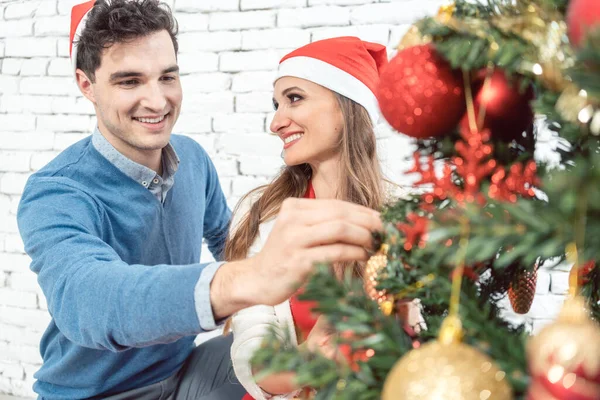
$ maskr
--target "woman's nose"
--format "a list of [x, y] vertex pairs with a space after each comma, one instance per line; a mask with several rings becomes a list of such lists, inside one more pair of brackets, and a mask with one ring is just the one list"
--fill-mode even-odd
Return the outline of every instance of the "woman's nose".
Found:
[[290, 125], [290, 119], [285, 114], [281, 108], [276, 111], [276, 112], [270, 125], [270, 131], [276, 134], [282, 129]]

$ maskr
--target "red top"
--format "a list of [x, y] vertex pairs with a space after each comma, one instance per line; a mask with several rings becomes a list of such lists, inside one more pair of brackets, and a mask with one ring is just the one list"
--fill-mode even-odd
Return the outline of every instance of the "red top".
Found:
[[[302, 293], [303, 289], [301, 287], [296, 294], [289, 299], [292, 314], [296, 327], [300, 334], [299, 336], [300, 342], [304, 341], [316, 323], [317, 317], [316, 315], [312, 313], [312, 309], [318, 304], [313, 301], [299, 301], [296, 295]], [[309, 182], [304, 198], [313, 199], [316, 197], [311, 182]]]
[[[292, 315], [296, 328], [299, 333], [299, 342], [303, 342], [306, 338], [316, 323], [317, 317], [316, 315], [312, 313], [312, 309], [317, 303], [313, 301], [302, 301], [298, 300], [297, 296], [293, 295], [289, 300]], [[311, 182], [309, 182], [307, 190], [303, 198], [313, 199], [316, 197]], [[255, 400], [248, 394], [246, 394], [242, 400]], [[301, 293], [303, 289], [302, 288], [298, 290], [297, 294]]]

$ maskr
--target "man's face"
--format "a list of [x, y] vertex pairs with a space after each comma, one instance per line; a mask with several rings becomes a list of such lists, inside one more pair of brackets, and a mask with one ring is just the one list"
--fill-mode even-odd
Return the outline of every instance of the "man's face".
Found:
[[144, 161], [153, 156], [168, 144], [172, 130], [181, 110], [182, 93], [175, 51], [169, 32], [164, 30], [127, 42], [114, 44], [102, 53], [101, 64], [95, 74], [96, 81], [90, 87], [91, 96], [86, 96], [94, 103], [98, 119], [98, 125], [101, 132], [116, 149], [129, 158], [141, 164], [148, 164]]

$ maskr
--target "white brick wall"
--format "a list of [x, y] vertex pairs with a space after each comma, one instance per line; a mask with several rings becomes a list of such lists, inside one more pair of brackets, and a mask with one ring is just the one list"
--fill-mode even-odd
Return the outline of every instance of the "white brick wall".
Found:
[[[168, 0], [180, 24], [180, 63], [184, 88], [184, 105], [176, 129], [198, 141], [213, 158], [230, 205], [251, 189], [268, 181], [281, 165], [279, 140], [267, 134], [272, 112], [270, 101], [273, 75], [279, 58], [289, 50], [313, 40], [342, 35], [354, 35], [384, 44], [391, 52], [412, 20], [435, 11], [442, 0]], [[79, 93], [70, 75], [68, 43], [69, 14], [71, 6], [83, 0], [0, 0], [0, 392], [33, 398], [31, 386], [40, 361], [38, 342], [49, 319], [45, 300], [29, 266], [17, 228], [15, 215], [22, 188], [28, 176], [51, 160], [59, 151], [88, 134], [95, 124], [94, 109]], [[565, 272], [541, 272], [538, 284], [538, 297], [531, 312], [525, 318], [535, 330], [552, 319], [560, 305], [566, 284]], [[380, 153], [388, 175], [398, 182], [409, 185], [413, 178], [401, 174], [407, 165], [404, 158], [412, 152], [405, 138], [383, 129], [379, 133]], [[548, 140], [538, 151], [538, 156], [553, 158], [552, 145]], [[210, 259], [205, 250], [203, 259]]]

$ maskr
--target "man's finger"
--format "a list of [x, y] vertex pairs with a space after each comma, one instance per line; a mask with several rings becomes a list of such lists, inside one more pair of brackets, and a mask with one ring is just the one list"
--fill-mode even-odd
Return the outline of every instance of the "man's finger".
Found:
[[379, 212], [364, 206], [341, 200], [335, 199], [313, 199], [289, 198], [284, 201], [283, 206], [287, 208], [288, 206], [295, 211], [302, 210], [308, 210], [308, 211], [321, 209], [340, 210], [347, 210], [348, 213], [365, 212], [379, 216]]
[[[330, 206], [317, 207], [313, 209], [299, 209], [293, 212], [293, 220], [304, 225], [315, 225], [323, 223], [327, 223], [339, 220], [347, 221], [353, 224], [361, 226], [371, 231], [377, 231], [383, 229], [383, 225], [378, 213], [368, 208], [360, 206], [357, 209], [356, 205], [344, 202], [330, 203]], [[348, 205], [354, 207], [346, 207]]]
[[315, 225], [300, 228], [296, 233], [296, 239], [302, 247], [312, 247], [340, 243], [357, 246], [370, 249], [373, 243], [371, 231], [362, 226], [345, 221], [339, 220], [338, 221], [326, 222]]
[[369, 254], [366, 249], [360, 246], [356, 246], [347, 244], [341, 244], [333, 244], [315, 247], [312, 248], [305, 251], [304, 255], [311, 266], [316, 263], [321, 262], [331, 263], [334, 262], [365, 261], [369, 259]]

